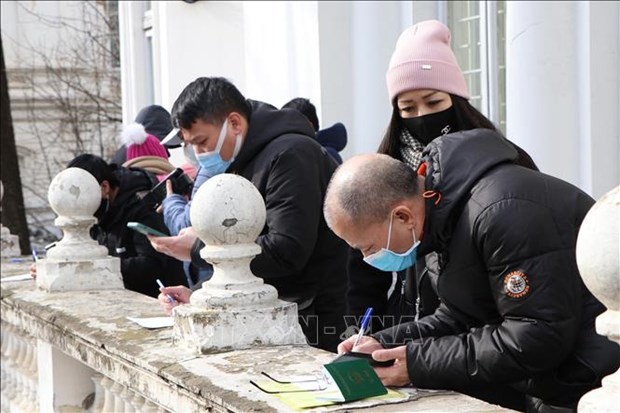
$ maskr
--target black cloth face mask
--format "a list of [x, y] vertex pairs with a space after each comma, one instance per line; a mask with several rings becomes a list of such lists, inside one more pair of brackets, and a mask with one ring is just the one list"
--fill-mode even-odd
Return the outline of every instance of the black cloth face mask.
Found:
[[456, 117], [454, 106], [442, 111], [413, 118], [402, 118], [402, 122], [413, 137], [426, 146], [433, 140], [438, 137], [452, 132], [456, 132], [458, 123]]

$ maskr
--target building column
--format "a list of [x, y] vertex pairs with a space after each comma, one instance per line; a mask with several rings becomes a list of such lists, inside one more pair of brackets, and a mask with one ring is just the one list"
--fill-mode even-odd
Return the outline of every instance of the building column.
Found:
[[385, 78], [386, 71], [398, 37], [405, 28], [412, 24], [411, 5], [406, 2], [319, 2], [319, 43], [322, 110], [321, 117], [323, 125], [328, 126], [336, 122], [343, 122], [348, 130], [348, 145], [342, 153], [343, 158], [356, 154], [375, 152], [389, 122], [391, 114], [391, 107], [388, 96]]
[[507, 136], [525, 149], [534, 159], [542, 171], [572, 183], [596, 198], [618, 183], [618, 116], [619, 111], [618, 68], [618, 4], [613, 2], [507, 2], [506, 23], [506, 40]]
[[151, 103], [148, 98], [150, 95], [147, 82], [151, 80], [150, 76], [146, 76], [148, 68], [146, 39], [143, 28], [144, 6], [142, 2], [122, 2], [118, 3], [120, 44], [122, 113], [123, 123], [131, 123], [141, 108]]
[[219, 2], [199, 1], [194, 3], [165, 1], [153, 2], [153, 42], [154, 70], [158, 84], [156, 88], [156, 102], [169, 110], [180, 93], [189, 83], [200, 77], [220, 76], [228, 78], [244, 93], [246, 65], [243, 42], [244, 34], [244, 23], [243, 4], [239, 2]]

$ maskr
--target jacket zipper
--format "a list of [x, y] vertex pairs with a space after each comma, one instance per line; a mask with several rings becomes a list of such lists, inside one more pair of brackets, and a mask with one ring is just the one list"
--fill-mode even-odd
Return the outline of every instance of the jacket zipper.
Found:
[[420, 294], [421, 288], [421, 284], [428, 271], [428, 267], [425, 267], [420, 276], [420, 278], [416, 284], [416, 291], [415, 312], [415, 316], [414, 320], [417, 322], [419, 320], [420, 308], [421, 298]]

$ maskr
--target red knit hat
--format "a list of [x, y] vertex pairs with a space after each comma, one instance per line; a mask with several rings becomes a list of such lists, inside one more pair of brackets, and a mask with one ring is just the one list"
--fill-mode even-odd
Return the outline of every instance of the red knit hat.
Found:
[[428, 20], [419, 23], [407, 29], [400, 35], [390, 61], [386, 76], [388, 93], [391, 103], [400, 94], [407, 91], [421, 89], [431, 89], [453, 94], [469, 99], [469, 95], [465, 79], [450, 45], [451, 34], [447, 26], [436, 20]]
[[165, 148], [155, 136], [148, 134], [145, 130], [144, 126], [138, 123], [132, 123], [124, 127], [121, 136], [121, 141], [126, 147], [127, 161], [142, 156], [155, 156], [168, 160], [168, 154]]

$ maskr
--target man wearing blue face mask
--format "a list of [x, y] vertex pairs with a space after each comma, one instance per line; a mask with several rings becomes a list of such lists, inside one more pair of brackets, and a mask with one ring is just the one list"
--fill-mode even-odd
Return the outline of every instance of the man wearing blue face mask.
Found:
[[[330, 178], [337, 165], [327, 152], [313, 139], [314, 129], [300, 112], [288, 110], [280, 110], [266, 103], [245, 99], [232, 83], [222, 78], [199, 78], [185, 88], [174, 103], [172, 111], [173, 122], [181, 131], [185, 144], [193, 146], [199, 165], [211, 176], [223, 173], [235, 173], [251, 181], [261, 193], [266, 205], [266, 226], [256, 241], [263, 251], [251, 261], [251, 271], [278, 290], [279, 298], [297, 303], [302, 327], [309, 344], [335, 352], [340, 336], [345, 330], [344, 315], [346, 304], [346, 263], [348, 248], [326, 225], [322, 212], [323, 199]], [[196, 265], [207, 265], [198, 253], [204, 246], [191, 229], [183, 229], [178, 236], [149, 238], [155, 249], [185, 261], [191, 260]], [[186, 303], [191, 292], [185, 288], [168, 287], [161, 291], [173, 295], [180, 304]], [[167, 312], [171, 310], [171, 305], [163, 294], [160, 302]]]
[[416, 260], [416, 254], [420, 241], [416, 239], [415, 230], [416, 229], [412, 228], [412, 234], [413, 242], [412, 246], [403, 253], [396, 253], [390, 250], [390, 244], [393, 224], [394, 212], [391, 212], [388, 233], [387, 244], [385, 248], [364, 257], [364, 261], [374, 267], [383, 271], [402, 271], [414, 265]]
[[396, 360], [391, 367], [375, 368], [384, 385], [453, 390], [519, 411], [536, 412], [575, 412], [581, 395], [601, 385], [601, 379], [620, 367], [620, 346], [595, 332], [594, 320], [607, 309], [585, 288], [576, 265], [575, 248], [580, 224], [595, 200], [571, 184], [516, 164], [518, 152], [491, 130], [476, 129], [439, 137], [426, 147], [418, 173], [404, 163], [383, 154], [362, 155], [345, 162], [334, 175], [327, 191], [324, 211], [329, 227], [352, 247], [360, 250], [368, 264], [384, 271], [398, 271], [414, 264], [416, 257], [438, 257], [438, 275], [435, 287], [441, 303], [434, 313], [360, 339], [353, 349], [357, 337], [353, 336], [339, 345], [339, 353], [353, 350], [368, 353], [378, 361]]

